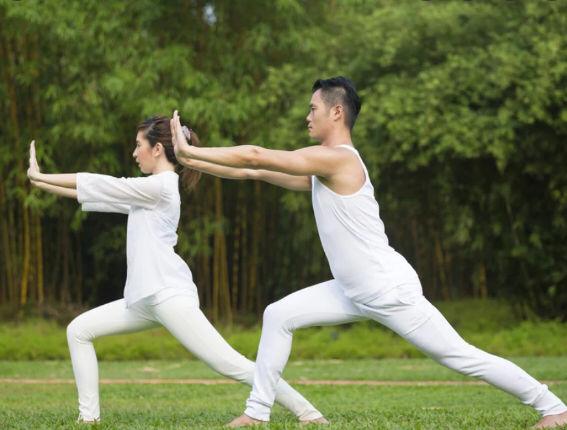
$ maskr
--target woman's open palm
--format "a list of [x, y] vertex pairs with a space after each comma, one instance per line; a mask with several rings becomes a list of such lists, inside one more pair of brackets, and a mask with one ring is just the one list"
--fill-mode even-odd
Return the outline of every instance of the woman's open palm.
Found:
[[29, 167], [27, 173], [28, 178], [33, 181], [37, 178], [37, 174], [41, 173], [40, 172], [40, 170], [36, 156], [35, 143], [34, 139], [30, 144], [30, 148]]

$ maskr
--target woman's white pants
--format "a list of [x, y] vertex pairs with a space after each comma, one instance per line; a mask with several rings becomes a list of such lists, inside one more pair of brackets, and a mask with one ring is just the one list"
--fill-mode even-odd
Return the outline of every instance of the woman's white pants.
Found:
[[356, 303], [345, 296], [338, 281], [332, 280], [293, 293], [267, 307], [264, 314], [262, 334], [258, 352], [253, 388], [247, 403], [245, 414], [256, 419], [267, 421], [275, 398], [276, 388], [291, 351], [293, 330], [305, 327], [340, 324], [365, 319], [372, 319], [390, 328], [439, 363], [458, 372], [479, 378], [515, 396], [524, 403], [533, 407], [542, 415], [558, 414], [567, 411], [566, 405], [543, 385], [511, 362], [480, 350], [464, 341], [435, 307], [426, 300], [418, 283], [401, 285], [366, 303]]
[[[162, 325], [190, 352], [220, 374], [252, 386], [255, 364], [233, 349], [221, 336], [210, 323], [201, 311], [195, 299], [187, 296], [174, 296], [158, 304], [152, 304], [147, 300], [142, 300], [127, 308], [124, 299], [109, 303], [81, 314], [70, 323], [67, 329], [67, 336], [78, 393], [80, 418], [86, 421], [98, 420], [100, 415], [97, 360], [92, 341], [99, 337], [140, 331]], [[275, 400], [291, 411], [301, 420], [315, 419], [322, 416], [308, 401], [284, 381], [280, 379], [274, 386]]]

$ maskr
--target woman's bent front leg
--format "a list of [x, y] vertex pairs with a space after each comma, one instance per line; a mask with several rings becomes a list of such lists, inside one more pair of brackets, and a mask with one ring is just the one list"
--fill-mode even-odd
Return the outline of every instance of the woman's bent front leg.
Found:
[[98, 382], [98, 370], [96, 354], [92, 343], [95, 338], [116, 334], [141, 331], [158, 325], [134, 307], [130, 309], [126, 307], [125, 299], [121, 299], [90, 310], [76, 317], [67, 327], [67, 337], [79, 399], [79, 420], [90, 422], [98, 421], [100, 417], [100, 412]]

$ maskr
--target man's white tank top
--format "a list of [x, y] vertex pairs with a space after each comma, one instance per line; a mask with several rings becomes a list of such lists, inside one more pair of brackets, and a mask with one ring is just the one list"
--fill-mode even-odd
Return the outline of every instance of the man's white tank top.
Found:
[[365, 166], [357, 150], [348, 145], [338, 145], [353, 151], [360, 161], [365, 174], [365, 183], [355, 194], [343, 195], [336, 193], [322, 183], [316, 176], [312, 176], [312, 203], [319, 235], [334, 278], [342, 285], [346, 296], [358, 302], [362, 302], [374, 299], [401, 284], [419, 282], [416, 272], [406, 260], [390, 246], [379, 213], [379, 206], [374, 196], [374, 189]]

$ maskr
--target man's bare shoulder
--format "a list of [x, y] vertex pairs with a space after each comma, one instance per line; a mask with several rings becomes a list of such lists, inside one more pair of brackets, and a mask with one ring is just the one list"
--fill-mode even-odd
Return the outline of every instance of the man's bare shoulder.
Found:
[[353, 155], [353, 151], [343, 146], [330, 146], [319, 144], [314, 145], [296, 150], [306, 155], [318, 156], [322, 156], [336, 158], [342, 158], [346, 156]]

